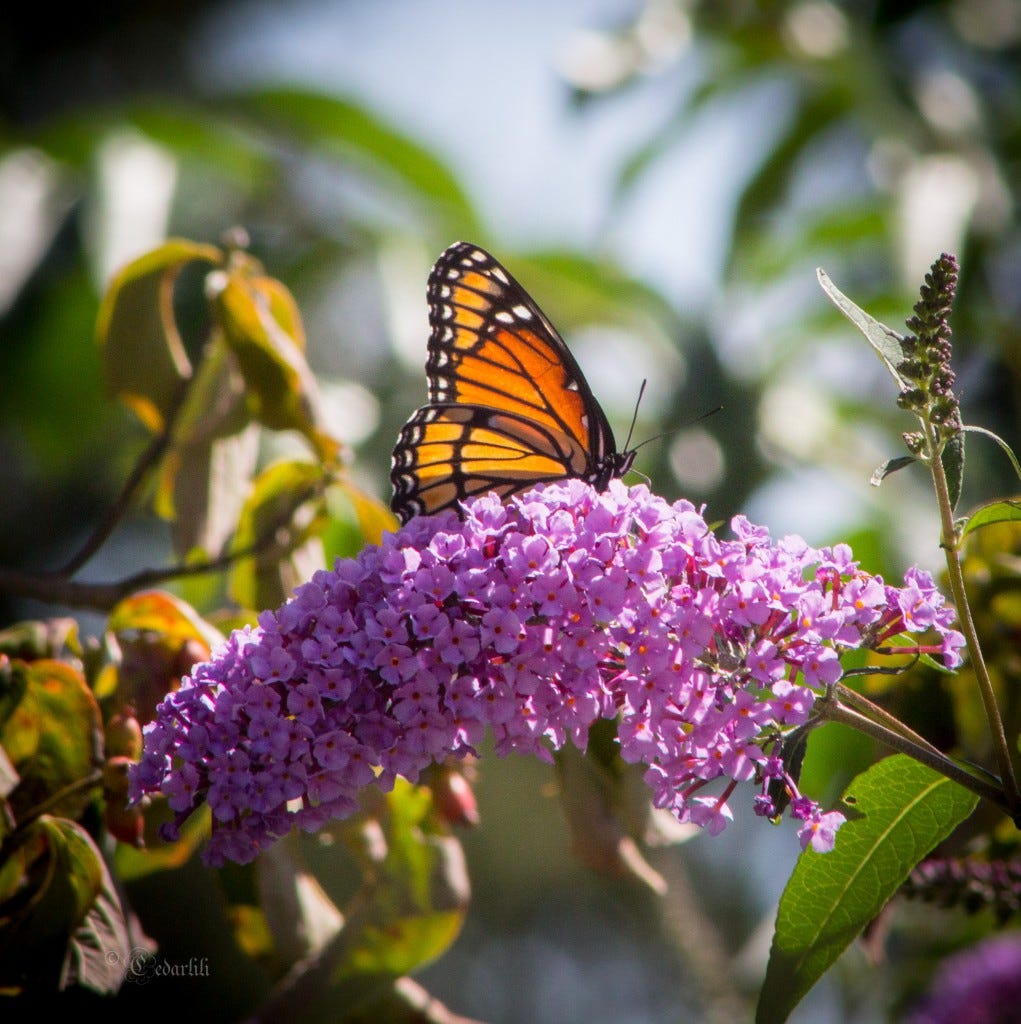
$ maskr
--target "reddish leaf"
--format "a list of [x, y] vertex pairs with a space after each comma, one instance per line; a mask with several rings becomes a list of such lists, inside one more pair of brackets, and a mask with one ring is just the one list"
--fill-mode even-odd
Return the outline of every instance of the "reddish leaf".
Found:
[[[10, 797], [10, 803], [17, 820], [25, 820], [34, 809], [65, 789], [83, 781], [96, 771], [102, 760], [102, 726], [99, 706], [80, 672], [63, 662], [42, 659], [32, 663], [12, 662], [12, 670], [24, 678], [23, 698], [0, 730], [0, 742], [21, 779]], [[78, 788], [47, 809], [74, 819], [80, 815], [91, 798], [91, 790]]]

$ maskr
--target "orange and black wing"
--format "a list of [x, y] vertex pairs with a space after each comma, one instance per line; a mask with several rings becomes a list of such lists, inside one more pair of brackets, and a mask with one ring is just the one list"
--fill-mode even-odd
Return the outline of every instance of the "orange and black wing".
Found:
[[428, 286], [431, 331], [426, 368], [430, 402], [416, 412], [402, 429], [394, 452], [391, 476], [394, 487], [392, 507], [403, 523], [415, 515], [455, 506], [464, 498], [494, 490], [504, 498], [543, 481], [577, 476], [601, 488], [629, 469], [634, 453], [617, 453], [610, 426], [565, 343], [529, 295], [493, 257], [475, 245], [457, 242], [443, 253], [433, 269]]

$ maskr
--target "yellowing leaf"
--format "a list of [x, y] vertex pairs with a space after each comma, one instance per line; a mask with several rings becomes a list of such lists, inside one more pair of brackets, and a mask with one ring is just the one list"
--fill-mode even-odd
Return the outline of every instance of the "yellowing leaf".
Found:
[[[10, 804], [19, 821], [57, 793], [87, 778], [100, 763], [102, 748], [102, 726], [99, 708], [81, 673], [66, 663], [54, 660], [42, 659], [29, 663], [12, 660], [12, 669], [24, 682], [23, 697], [0, 731], [0, 742], [20, 776], [20, 781], [10, 797]], [[90, 790], [79, 789], [48, 809], [72, 818], [78, 816], [91, 798]]]
[[177, 418], [170, 446], [162, 461], [154, 507], [160, 516], [171, 522], [174, 551], [183, 560], [197, 550], [211, 556], [219, 553], [233, 532], [257, 462], [260, 428], [253, 420], [245, 395], [244, 383], [221, 331], [216, 332], [207, 347]]
[[390, 509], [373, 496], [363, 491], [348, 480], [340, 480], [337, 486], [352, 504], [362, 535], [368, 544], [379, 544], [385, 532], [393, 532], [400, 526], [397, 518]]
[[182, 641], [195, 639], [205, 646], [206, 651], [220, 639], [219, 635], [191, 606], [168, 592], [153, 590], [136, 593], [118, 603], [111, 612], [107, 624], [108, 630], [121, 635], [131, 631], [156, 633], [170, 640]]
[[115, 637], [120, 656], [116, 666], [116, 693], [119, 704], [131, 704], [142, 722], [149, 721], [157, 703], [178, 686], [180, 679], [197, 661], [208, 657], [212, 647], [222, 639], [221, 634], [184, 601], [166, 592], [154, 590], [135, 594], [121, 601], [113, 610], [108, 621], [108, 633]]
[[121, 399], [133, 410], [147, 428], [155, 433], [162, 429], [167, 412], [182, 381], [191, 375], [191, 367], [180, 338], [173, 312], [173, 287], [181, 268], [190, 261], [199, 260], [215, 264], [222, 260], [219, 248], [182, 239], [172, 239], [122, 268], [109, 283], [98, 313], [96, 335], [102, 349], [103, 367], [108, 394]]
[[225, 338], [237, 361], [246, 383], [254, 417], [273, 430], [298, 430], [310, 441], [321, 459], [333, 462], [337, 457], [341, 446], [323, 430], [317, 383], [304, 357], [304, 336], [296, 305], [282, 284], [260, 274], [251, 274], [248, 264], [240, 264], [214, 280], [214, 309]]

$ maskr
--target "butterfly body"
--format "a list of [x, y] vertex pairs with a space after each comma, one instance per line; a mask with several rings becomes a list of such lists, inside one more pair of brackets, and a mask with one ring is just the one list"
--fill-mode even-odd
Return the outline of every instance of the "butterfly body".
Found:
[[394, 451], [391, 478], [395, 490], [391, 506], [401, 520], [453, 507], [466, 498], [493, 490], [503, 497], [527, 490], [538, 482], [577, 477], [600, 489], [630, 468], [635, 452], [617, 452], [610, 426], [569, 349], [531, 297], [492, 256], [476, 246], [461, 241], [443, 252], [430, 275], [428, 290], [431, 331], [426, 368], [430, 399], [402, 428]]

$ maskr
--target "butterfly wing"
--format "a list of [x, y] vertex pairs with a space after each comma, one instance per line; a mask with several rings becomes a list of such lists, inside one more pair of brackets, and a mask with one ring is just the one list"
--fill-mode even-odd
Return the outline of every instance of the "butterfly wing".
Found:
[[395, 448], [391, 476], [394, 487], [393, 509], [404, 523], [415, 514], [437, 512], [473, 495], [495, 489], [503, 498], [545, 480], [579, 476], [601, 487], [631, 466], [632, 453], [617, 454], [611, 428], [565, 343], [529, 295], [495, 259], [477, 246], [458, 242], [443, 253], [430, 275], [428, 290], [431, 332], [426, 369], [430, 402], [415, 413], [402, 430]]

